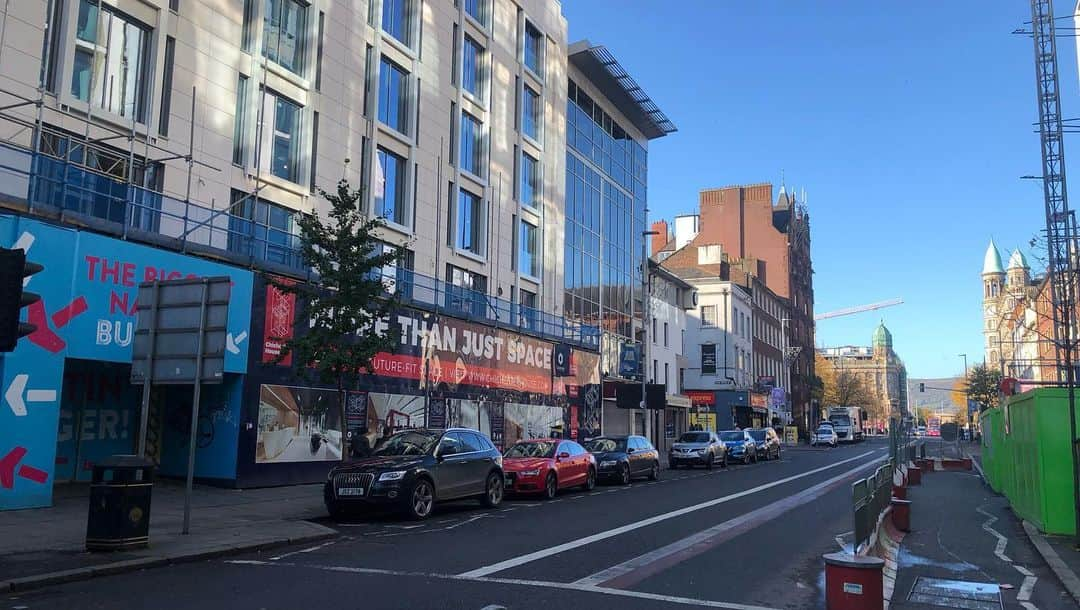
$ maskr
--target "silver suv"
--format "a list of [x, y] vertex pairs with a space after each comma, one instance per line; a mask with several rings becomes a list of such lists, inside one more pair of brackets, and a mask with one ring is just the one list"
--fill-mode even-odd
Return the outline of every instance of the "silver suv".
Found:
[[669, 451], [669, 468], [675, 469], [684, 464], [689, 466], [702, 465], [711, 470], [718, 462], [722, 468], [727, 466], [727, 447], [722, 443], [714, 432], [708, 431], [689, 431], [682, 434]]

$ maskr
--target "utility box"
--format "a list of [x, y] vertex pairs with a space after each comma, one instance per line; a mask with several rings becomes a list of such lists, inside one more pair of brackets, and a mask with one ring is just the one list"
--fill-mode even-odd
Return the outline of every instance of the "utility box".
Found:
[[148, 547], [149, 530], [152, 484], [154, 465], [150, 460], [131, 455], [117, 455], [102, 460], [93, 467], [85, 545], [87, 550], [96, 551], [122, 550]]

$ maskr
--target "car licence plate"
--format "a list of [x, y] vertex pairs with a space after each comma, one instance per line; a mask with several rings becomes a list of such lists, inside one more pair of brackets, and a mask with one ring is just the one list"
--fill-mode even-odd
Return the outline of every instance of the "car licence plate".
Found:
[[338, 496], [364, 496], [364, 488], [338, 488]]

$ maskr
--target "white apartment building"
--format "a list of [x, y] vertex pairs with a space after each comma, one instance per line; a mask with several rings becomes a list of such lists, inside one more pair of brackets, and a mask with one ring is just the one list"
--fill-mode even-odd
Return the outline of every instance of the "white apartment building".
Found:
[[684, 350], [688, 313], [694, 310], [697, 302], [696, 291], [692, 285], [650, 260], [649, 339], [646, 356], [649, 363], [649, 382], [665, 385], [666, 407], [657, 425], [663, 430], [663, 434], [654, 434], [655, 445], [665, 451], [683, 431], [687, 430], [687, 410], [690, 406], [690, 401], [682, 392], [680, 372], [688, 365]]
[[[567, 23], [554, 0], [21, 0], [7, 5], [0, 59], [0, 105], [25, 104], [6, 113], [22, 121], [0, 121], [0, 140], [44, 152], [154, 192], [152, 232], [289, 268], [297, 268], [295, 214], [316, 212], [322, 204], [317, 188], [332, 190], [341, 178], [364, 191], [364, 206], [387, 221], [386, 242], [407, 244], [410, 252], [402, 264], [417, 273], [416, 291], [436, 291], [435, 279], [476, 293], [473, 313], [504, 322], [517, 312], [485, 303], [482, 295], [525, 306], [537, 315], [562, 309], [564, 216]], [[43, 85], [40, 133], [25, 126], [37, 119], [38, 82]], [[47, 203], [40, 189], [30, 196], [30, 206]]]
[[697, 289], [698, 306], [688, 317], [684, 350], [688, 363], [684, 370], [683, 388], [695, 390], [748, 390], [752, 387], [753, 325], [751, 295], [742, 287], [735, 283], [714, 278], [683, 278]]

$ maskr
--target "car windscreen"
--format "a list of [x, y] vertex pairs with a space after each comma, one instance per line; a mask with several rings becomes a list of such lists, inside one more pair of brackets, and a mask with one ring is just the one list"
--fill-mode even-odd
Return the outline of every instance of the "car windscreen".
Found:
[[623, 439], [605, 438], [601, 437], [592, 440], [586, 443], [586, 449], [593, 453], [616, 452], [625, 452], [627, 448], [627, 439]]
[[549, 458], [554, 457], [557, 446], [556, 442], [522, 442], [514, 445], [505, 452], [504, 457], [509, 458]]
[[750, 430], [749, 433], [752, 438], [756, 441], [764, 441], [766, 436], [765, 430]]
[[678, 442], [685, 443], [705, 443], [709, 442], [710, 436], [708, 432], [686, 432], [679, 438]]
[[830, 427], [821, 427], [817, 429], [816, 434], [823, 435], [831, 435], [833, 431], [834, 430]]
[[850, 425], [850, 420], [849, 416], [845, 415], [839, 415], [830, 417], [830, 419], [834, 424], [841, 425]]
[[405, 455], [423, 455], [428, 453], [438, 439], [438, 435], [429, 432], [411, 431], [404, 431], [391, 436], [384, 441], [372, 454], [377, 455], [388, 456]]
[[742, 431], [724, 431], [719, 434], [720, 439], [724, 441], [739, 441], [744, 439], [744, 435]]

